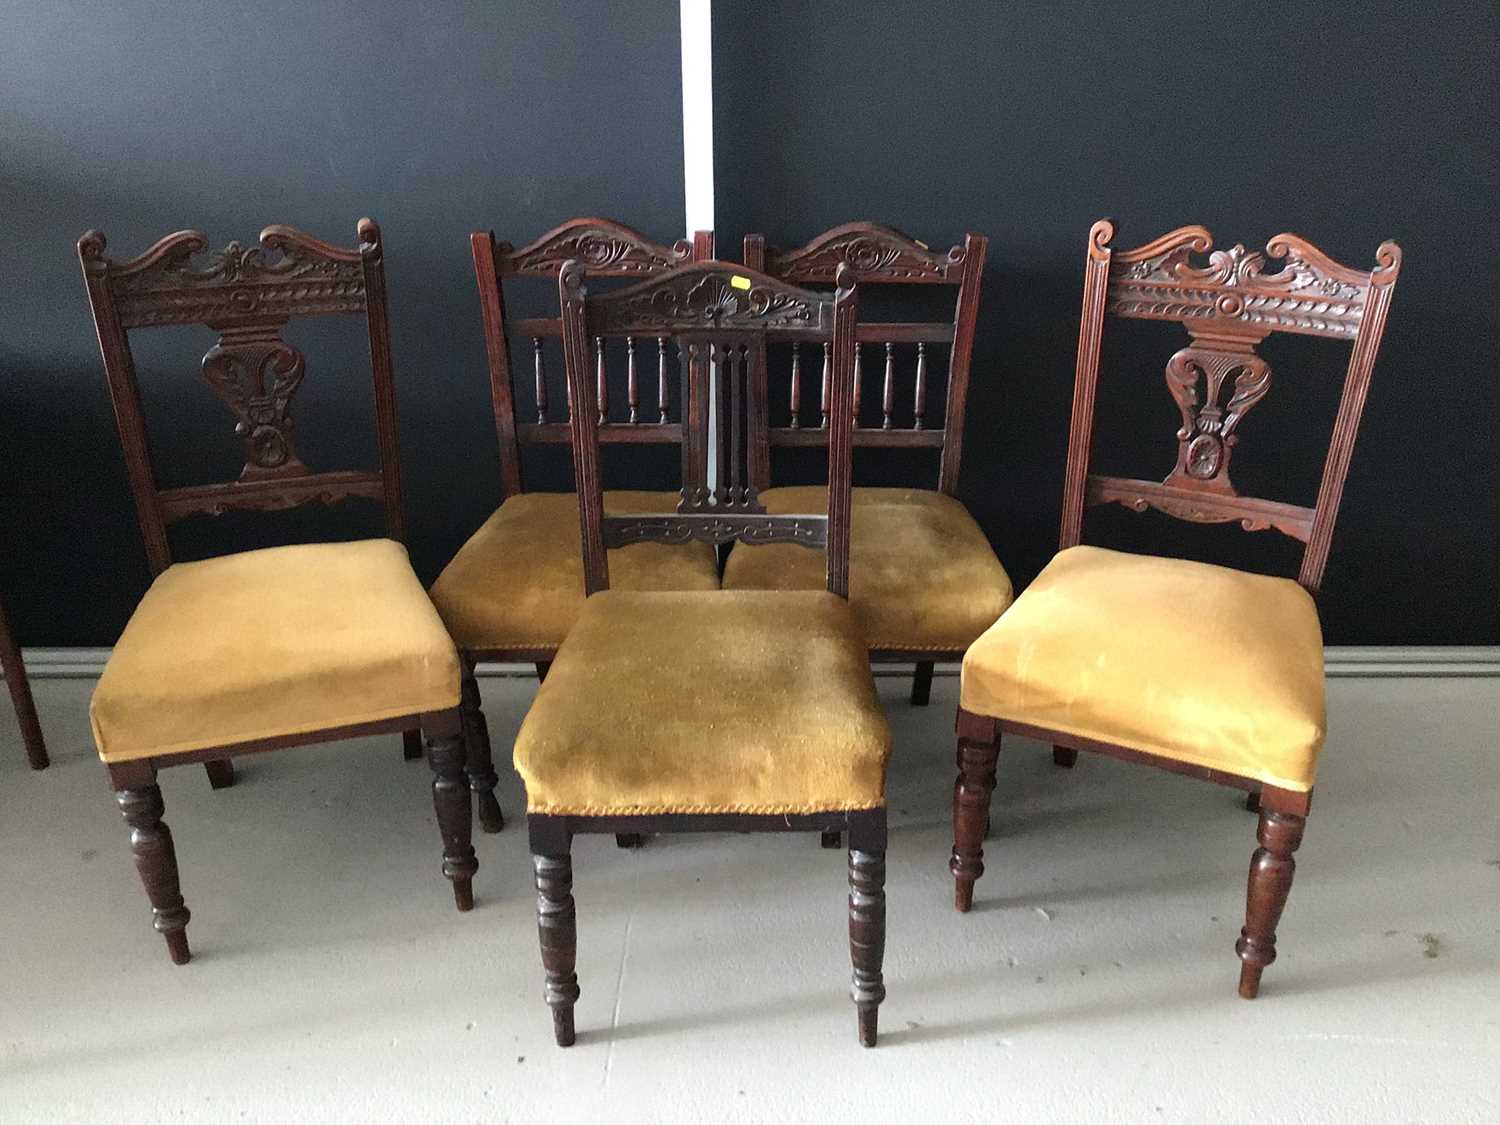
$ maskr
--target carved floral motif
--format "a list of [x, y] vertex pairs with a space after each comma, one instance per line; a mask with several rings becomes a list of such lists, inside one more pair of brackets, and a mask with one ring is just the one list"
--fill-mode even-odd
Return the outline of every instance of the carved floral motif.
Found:
[[235, 432], [243, 440], [246, 462], [239, 479], [300, 475], [308, 472], [295, 451], [290, 403], [304, 376], [305, 364], [302, 353], [279, 338], [275, 327], [226, 331], [201, 361], [202, 376], [236, 416]]
[[[1226, 491], [1233, 491], [1228, 472], [1230, 454], [1237, 439], [1234, 432], [1246, 414], [1269, 391], [1271, 367], [1254, 352], [1228, 352], [1191, 345], [1175, 353], [1166, 366], [1166, 381], [1182, 415], [1182, 427], [1178, 430], [1179, 458], [1173, 476], [1185, 476], [1195, 481], [1212, 482]], [[1224, 385], [1230, 386], [1229, 402], [1220, 406]]]

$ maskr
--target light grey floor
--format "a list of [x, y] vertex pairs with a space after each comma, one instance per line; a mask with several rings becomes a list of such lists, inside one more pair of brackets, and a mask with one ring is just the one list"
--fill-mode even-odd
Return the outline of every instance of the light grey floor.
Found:
[[[938, 680], [930, 709], [909, 708], [901, 681], [881, 681], [898, 740], [891, 778], [888, 987], [879, 1048], [860, 1050], [847, 991], [844, 858], [805, 835], [660, 838], [635, 855], [588, 837], [575, 848], [582, 990], [577, 1047], [555, 1049], [541, 992], [519, 782], [502, 769], [507, 831], [480, 839], [479, 908], [460, 917], [436, 868], [439, 849], [423, 763], [404, 763], [394, 737], [245, 759], [236, 789], [212, 793], [200, 768], [168, 770], [162, 781], [190, 908], [194, 963], [177, 969], [151, 929], [122, 824], [90, 747], [85, 711], [91, 682], [50, 680], [35, 687], [56, 764], [44, 774], [27, 772], [8, 712], [0, 715], [0, 1119], [6, 1122], [479, 1121], [1226, 1121], [1451, 1122], [1500, 1120], [1500, 778], [1493, 739], [1500, 726], [1500, 680], [1335, 679], [1330, 685], [1332, 733], [1275, 964], [1256, 1003], [1236, 999], [1234, 953], [1255, 822], [1229, 791], [1087, 756], [1071, 774], [1054, 770], [1043, 747], [1019, 742], [1002, 759], [988, 869], [969, 917], [953, 912], [947, 865], [955, 680]], [[534, 690], [529, 681], [493, 679], [483, 685], [495, 745], [503, 753]]]

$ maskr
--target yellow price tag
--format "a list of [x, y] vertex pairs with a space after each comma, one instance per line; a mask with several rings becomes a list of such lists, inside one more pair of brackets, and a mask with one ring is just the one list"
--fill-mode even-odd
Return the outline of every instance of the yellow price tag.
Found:
[[740, 275], [733, 275], [730, 280], [731, 286], [738, 289], [747, 290], [751, 288], [751, 282], [750, 278]]

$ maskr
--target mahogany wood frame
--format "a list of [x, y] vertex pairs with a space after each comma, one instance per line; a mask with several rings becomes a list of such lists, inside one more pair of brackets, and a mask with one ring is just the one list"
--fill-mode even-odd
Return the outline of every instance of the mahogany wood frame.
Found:
[[[1204, 227], [1186, 226], [1131, 251], [1113, 252], [1114, 225], [1102, 219], [1089, 232], [1074, 399], [1065, 480], [1060, 550], [1080, 543], [1085, 506], [1115, 501], [1140, 512], [1149, 506], [1191, 522], [1239, 522], [1245, 531], [1275, 528], [1306, 543], [1297, 581], [1315, 595], [1321, 582], [1345, 478], [1401, 262], [1401, 247], [1387, 240], [1376, 251], [1377, 268], [1368, 273], [1340, 265], [1304, 239], [1288, 233], [1271, 238], [1264, 255], [1236, 247], [1211, 253], [1208, 267], [1194, 267], [1189, 255], [1210, 252], [1213, 238]], [[1247, 807], [1259, 812], [1258, 843], [1249, 868], [1246, 919], [1235, 949], [1241, 961], [1239, 995], [1255, 999], [1264, 969], [1276, 958], [1276, 931], [1290, 888], [1312, 794], [1270, 786], [1252, 778], [994, 716], [958, 708], [958, 772], [954, 792], [954, 845], [950, 862], [957, 910], [970, 910], [975, 882], [984, 872], [983, 851], [1002, 732], [1052, 743], [1057, 764], [1071, 768], [1079, 751], [1093, 752], [1248, 791]], [[1352, 341], [1351, 357], [1314, 508], [1240, 496], [1229, 481], [1228, 468], [1239, 422], [1269, 388], [1271, 371], [1253, 348], [1273, 330]], [[1167, 364], [1167, 383], [1183, 414], [1176, 467], [1163, 483], [1092, 475], [1088, 471], [1105, 316], [1179, 321], [1193, 340]], [[1267, 272], [1267, 257], [1285, 259], [1277, 272]]]
[[15, 710], [30, 768], [34, 770], [46, 769], [50, 762], [31, 692], [27, 674], [19, 647], [14, 638], [3, 605], [0, 605], [0, 671], [4, 676]]
[[[958, 486], [971, 362], [988, 240], [983, 234], [967, 233], [963, 243], [942, 253], [899, 231], [871, 222], [850, 222], [825, 231], [801, 247], [790, 250], [768, 249], [763, 234], [746, 235], [742, 255], [747, 266], [797, 285], [832, 284], [840, 267], [853, 268], [861, 284], [943, 285], [955, 288], [955, 310], [952, 322], [861, 323], [856, 338], [853, 445], [876, 448], [935, 448], [940, 450], [938, 491], [954, 497]], [[827, 352], [820, 401], [821, 425], [803, 426], [802, 356], [794, 351], [788, 425], [768, 427], [770, 446], [813, 446], [827, 443]], [[914, 662], [915, 668], [910, 702], [924, 706], [929, 702], [934, 663], [962, 658], [962, 651], [914, 651], [874, 648], [870, 657], [877, 662]], [[896, 386], [894, 350], [896, 344], [917, 345], [912, 429], [895, 428], [893, 421]], [[945, 414], [941, 429], [928, 428], [925, 418], [929, 374], [926, 350], [928, 343], [950, 347]], [[882, 420], [879, 428], [861, 425], [862, 355], [867, 344], [878, 353], [883, 347]], [[756, 483], [760, 489], [770, 488], [768, 454], [764, 478]]]
[[[106, 236], [94, 229], [80, 237], [78, 250], [133, 495], [153, 576], [172, 565], [168, 525], [193, 514], [217, 515], [231, 509], [281, 509], [362, 497], [383, 503], [389, 538], [404, 541], [404, 522], [382, 238], [379, 226], [367, 217], [357, 223], [357, 249], [336, 247], [288, 226], [274, 225], [262, 230], [258, 246], [232, 242], [198, 268], [192, 259], [209, 246], [205, 235], [188, 229], [166, 236], [137, 258], [117, 263], [105, 256]], [[183, 965], [190, 957], [185, 928], [189, 917], [180, 892], [175, 851], [155, 776], [162, 767], [203, 762], [214, 789], [232, 785], [234, 756], [394, 731], [422, 730], [432, 770], [434, 803], [444, 844], [443, 872], [451, 881], [458, 910], [471, 910], [475, 860], [459, 708], [107, 764], [159, 932], [164, 935], [172, 961]], [[203, 324], [221, 334], [203, 360], [203, 378], [233, 412], [247, 458], [240, 477], [231, 482], [161, 490], [156, 483], [128, 333], [151, 326]], [[312, 471], [297, 455], [290, 403], [304, 374], [304, 355], [281, 339], [281, 329], [293, 317], [362, 313], [368, 329], [380, 471]]]
[[[518, 249], [508, 242], [497, 242], [493, 231], [474, 231], [469, 240], [479, 293], [500, 462], [502, 501], [525, 491], [521, 450], [522, 446], [566, 444], [572, 440], [569, 422], [551, 421], [543, 354], [544, 341], [563, 338], [561, 318], [528, 318], [511, 321], [506, 312], [503, 283], [514, 278], [555, 279], [563, 263], [573, 257], [588, 263], [591, 273], [602, 277], [636, 279], [657, 275], [687, 261], [713, 258], [713, 232], [703, 231], [669, 246], [652, 241], [640, 232], [607, 218], [583, 217], [568, 220]], [[501, 832], [505, 819], [494, 793], [498, 778], [474, 669], [478, 661], [533, 662], [540, 680], [545, 677], [555, 647], [506, 647], [463, 650], [463, 701], [468, 774], [483, 832]], [[657, 419], [642, 422], [639, 409], [640, 366], [648, 356], [637, 356], [637, 340], [628, 337], [629, 352], [626, 397], [630, 412], [628, 423], [605, 422], [600, 428], [601, 442], [682, 444], [683, 423], [668, 421], [665, 352], [661, 352], [657, 382]], [[516, 413], [515, 373], [511, 355], [511, 333], [530, 338], [539, 416], [535, 422], [521, 422]], [[601, 350], [594, 357], [599, 388], [607, 388], [607, 371]]]
[[[827, 547], [827, 590], [847, 598], [851, 482], [853, 359], [858, 304], [851, 271], [843, 270], [832, 300], [733, 264], [711, 261], [687, 265], [612, 294], [589, 299], [584, 288], [585, 265], [575, 260], [564, 265], [559, 276], [566, 370], [574, 403], [572, 452], [578, 492], [587, 591], [608, 589], [607, 544], [628, 533], [667, 543], [782, 540]], [[849, 932], [859, 1039], [867, 1047], [876, 1042], [879, 1004], [883, 1000], [885, 808], [833, 811], [800, 815], [670, 814], [643, 816], [528, 815], [528, 829], [537, 885], [539, 937], [556, 1042], [563, 1047], [575, 1042], [574, 1006], [580, 993], [575, 970], [576, 922], [570, 849], [573, 836], [584, 832], [634, 836], [659, 832], [786, 831], [849, 832]], [[588, 341], [600, 331], [668, 335], [679, 349], [688, 419], [684, 435], [706, 434], [710, 379], [720, 379], [720, 441], [714, 449], [692, 435], [684, 441], [683, 497], [676, 516], [611, 518], [604, 511], [599, 466], [600, 441]], [[831, 400], [835, 411], [829, 434], [829, 505], [826, 515], [769, 516], [759, 504], [753, 471], [756, 429], [764, 423], [764, 338], [772, 328], [832, 342]], [[715, 490], [706, 483], [710, 457], [721, 465]]]

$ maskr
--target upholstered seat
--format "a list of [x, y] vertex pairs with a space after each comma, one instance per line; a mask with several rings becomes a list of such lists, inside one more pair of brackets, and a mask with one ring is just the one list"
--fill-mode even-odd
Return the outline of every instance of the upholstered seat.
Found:
[[[962, 652], [1003, 613], [1012, 600], [1012, 584], [981, 529], [960, 501], [935, 491], [895, 488], [854, 488], [849, 601], [870, 649]], [[750, 545], [741, 543], [730, 552], [723, 580], [724, 589], [765, 590], [818, 589], [824, 587], [824, 555], [790, 544]], [[818, 485], [768, 489], [760, 498], [773, 515], [826, 510], [826, 489]]]
[[458, 655], [399, 543], [381, 540], [284, 546], [171, 565], [155, 579], [125, 628], [94, 692], [89, 715], [102, 760], [116, 762], [306, 733], [457, 707], [460, 690]]
[[1200, 563], [1079, 546], [1059, 553], [1000, 620], [970, 648], [963, 662], [960, 705], [967, 712], [1009, 720], [1147, 752], [1302, 792], [1311, 789], [1326, 726], [1321, 628], [1312, 598], [1295, 582]]
[[[524, 493], [510, 497], [467, 541], [430, 589], [432, 598], [457, 645], [466, 650], [557, 649], [585, 604], [579, 516], [575, 493]], [[719, 587], [717, 560], [713, 547], [705, 543], [674, 545], [638, 543], [609, 552], [610, 584], [617, 589], [666, 591], [713, 590]], [[621, 491], [605, 493], [605, 511], [610, 514], [669, 513], [676, 509], [678, 492]]]
[[539, 691], [515, 741], [515, 765], [525, 781], [531, 813], [602, 815], [674, 813], [796, 813], [867, 809], [882, 806], [890, 735], [875, 692], [864, 642], [845, 601], [827, 592], [646, 593], [608, 590], [590, 597]]

